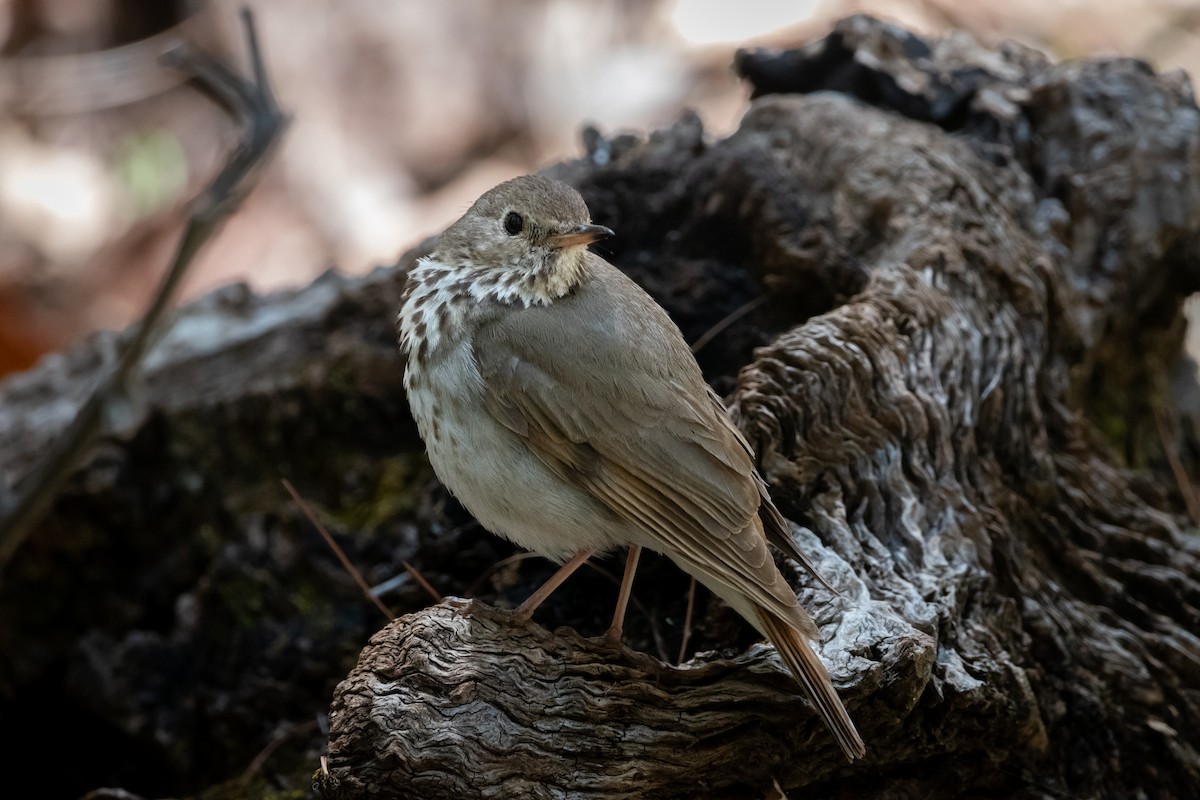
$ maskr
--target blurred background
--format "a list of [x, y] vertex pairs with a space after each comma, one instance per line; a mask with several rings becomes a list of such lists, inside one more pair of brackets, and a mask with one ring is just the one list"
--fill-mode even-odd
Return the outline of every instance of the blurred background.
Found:
[[[667, 125], [685, 108], [697, 110], [711, 136], [730, 132], [747, 105], [747, 94], [729, 69], [735, 46], [786, 46], [824, 35], [835, 20], [858, 10], [889, 18], [921, 32], [966, 31], [986, 42], [1013, 38], [1062, 59], [1107, 52], [1146, 58], [1159, 70], [1200, 70], [1200, 3], [1181, 0], [1010, 0], [1001, 4], [984, 0], [613, 0], [450, 0], [252, 0], [270, 74], [293, 125], [262, 183], [193, 268], [184, 291], [185, 299], [237, 280], [262, 290], [305, 284], [328, 268], [354, 274], [394, 260], [405, 248], [447, 225], [491, 184], [580, 153], [579, 129], [590, 122], [606, 134]], [[124, 327], [140, 315], [165, 268], [193, 198], [219, 166], [236, 133], [218, 109], [157, 64], [159, 52], [183, 35], [244, 66], [238, 10], [247, 3], [207, 0], [0, 0], [0, 374], [20, 370], [94, 329]]]

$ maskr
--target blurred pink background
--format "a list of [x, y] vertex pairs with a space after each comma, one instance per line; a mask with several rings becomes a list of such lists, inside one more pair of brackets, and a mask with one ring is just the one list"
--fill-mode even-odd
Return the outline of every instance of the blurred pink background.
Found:
[[[669, 125], [685, 107], [698, 110], [711, 136], [730, 132], [747, 105], [747, 93], [729, 69], [738, 46], [790, 46], [825, 34], [837, 18], [862, 10], [926, 33], [962, 29], [988, 43], [1011, 37], [1063, 59], [1106, 52], [1147, 58], [1160, 70], [1200, 70], [1200, 4], [1178, 0], [1009, 1], [895, 0], [888, 2], [728, 0], [660, 0], [595, 3], [578, 0], [451, 0], [260, 0], [251, 2], [277, 95], [295, 120], [260, 187], [193, 267], [184, 292], [188, 298], [236, 280], [262, 290], [304, 284], [328, 268], [356, 274], [393, 261], [404, 249], [454, 220], [481, 191], [502, 180], [580, 154], [579, 128], [590, 122], [606, 134]], [[217, 108], [156, 64], [157, 53], [182, 34], [245, 65], [237, 12], [243, 3], [151, 0], [0, 0], [0, 373], [18, 370], [94, 329], [124, 327], [143, 310], [181, 230], [187, 200], [201, 189], [234, 139], [234, 129]]]

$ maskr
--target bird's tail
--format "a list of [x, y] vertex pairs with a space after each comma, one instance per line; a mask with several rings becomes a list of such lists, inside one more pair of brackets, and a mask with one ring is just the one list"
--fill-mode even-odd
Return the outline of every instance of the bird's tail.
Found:
[[824, 666], [816, 654], [796, 629], [760, 605], [756, 610], [761, 629], [774, 646], [796, 679], [806, 691], [822, 718], [833, 734], [848, 760], [852, 761], [865, 755], [865, 746], [837, 693]]

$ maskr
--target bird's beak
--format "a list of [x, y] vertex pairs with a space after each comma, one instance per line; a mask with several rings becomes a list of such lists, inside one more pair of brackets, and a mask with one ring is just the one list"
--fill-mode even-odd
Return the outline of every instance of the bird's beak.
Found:
[[583, 224], [562, 233], [553, 235], [548, 238], [549, 244], [557, 249], [580, 244], [586, 245], [601, 239], [615, 236], [614, 231], [605, 226], [590, 224]]

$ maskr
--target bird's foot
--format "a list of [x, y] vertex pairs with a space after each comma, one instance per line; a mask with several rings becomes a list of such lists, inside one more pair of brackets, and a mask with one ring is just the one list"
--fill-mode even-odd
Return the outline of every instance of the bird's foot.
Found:
[[608, 646], [617, 649], [627, 649], [623, 641], [623, 631], [622, 627], [616, 626], [612, 626], [603, 634], [602, 639], [603, 643]]
[[622, 657], [627, 660], [635, 659], [640, 656], [645, 656], [623, 640], [623, 630], [619, 628], [610, 628], [599, 638], [600, 644], [604, 647], [613, 651], [615, 655]]
[[514, 621], [519, 625], [526, 626], [532, 623], [533, 614], [536, 607], [526, 608], [528, 601], [519, 606], [511, 612]]

